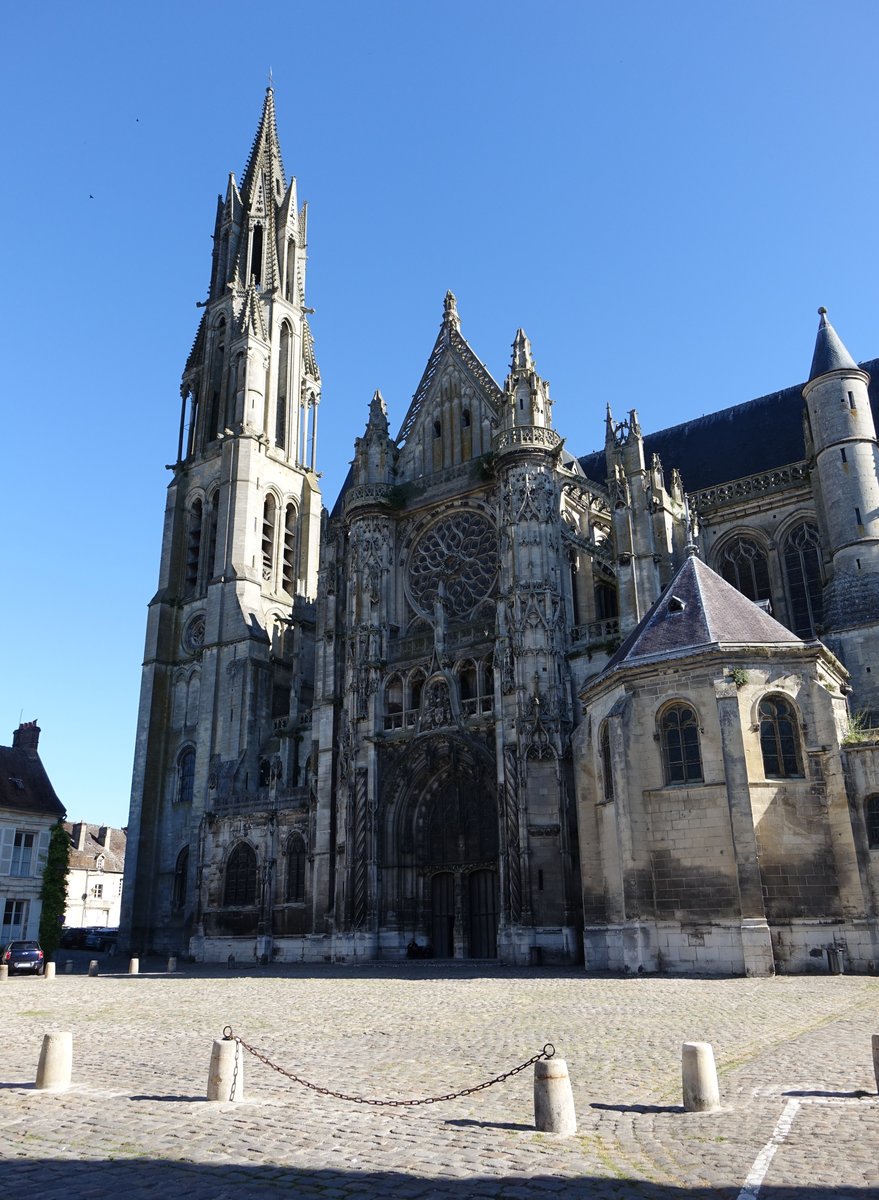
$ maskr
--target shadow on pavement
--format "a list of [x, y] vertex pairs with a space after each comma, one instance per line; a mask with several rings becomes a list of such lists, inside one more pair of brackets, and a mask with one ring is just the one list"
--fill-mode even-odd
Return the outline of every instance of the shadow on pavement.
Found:
[[613, 1104], [593, 1102], [589, 1106], [594, 1109], [627, 1113], [652, 1114], [665, 1114], [669, 1113], [680, 1114], [685, 1111], [682, 1105], [664, 1105], [622, 1104]]
[[[404, 1197], [408, 1200], [472, 1200], [507, 1197], [525, 1200], [562, 1196], [569, 1200], [736, 1200], [741, 1185], [737, 1182], [715, 1187], [677, 1187], [618, 1177], [583, 1176], [571, 1179], [548, 1173], [522, 1175], [425, 1178], [399, 1171], [359, 1171], [347, 1168], [341, 1158], [337, 1169], [303, 1170], [270, 1162], [260, 1165], [187, 1163], [137, 1158], [83, 1161], [35, 1158], [6, 1160], [3, 1169], [4, 1192], [11, 1196], [36, 1193], [51, 1200], [74, 1197], [102, 1200], [124, 1194], [127, 1200], [184, 1196], [189, 1200], [260, 1200], [292, 1195], [301, 1200]], [[760, 1188], [761, 1200], [876, 1200], [872, 1188], [803, 1187]]]

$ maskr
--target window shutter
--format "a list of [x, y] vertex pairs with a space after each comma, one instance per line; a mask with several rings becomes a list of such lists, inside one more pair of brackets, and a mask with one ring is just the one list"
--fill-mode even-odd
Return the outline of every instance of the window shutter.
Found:
[[35, 869], [34, 875], [41, 877], [45, 869], [47, 861], [49, 845], [51, 836], [51, 830], [42, 830], [39, 835], [37, 846]]
[[11, 871], [11, 864], [15, 833], [14, 827], [2, 827], [0, 830], [0, 876], [5, 875], [9, 875]]

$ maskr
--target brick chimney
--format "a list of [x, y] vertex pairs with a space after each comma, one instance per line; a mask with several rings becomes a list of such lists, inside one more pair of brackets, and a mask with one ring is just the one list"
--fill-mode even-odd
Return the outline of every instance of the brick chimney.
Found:
[[19, 727], [13, 734], [13, 748], [19, 748], [37, 751], [41, 731], [37, 724], [36, 720], [33, 721], [21, 723]]
[[72, 831], [72, 837], [75, 850], [81, 851], [85, 849], [85, 844], [88, 831], [88, 825], [84, 822], [78, 822], [73, 824]]
[[112, 833], [112, 829], [106, 826], [102, 826], [99, 828], [97, 840], [108, 852], [110, 849], [111, 837]]

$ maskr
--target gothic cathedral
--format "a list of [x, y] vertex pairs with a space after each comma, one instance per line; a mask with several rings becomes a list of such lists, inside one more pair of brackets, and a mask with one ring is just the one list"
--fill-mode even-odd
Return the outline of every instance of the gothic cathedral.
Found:
[[879, 679], [879, 467], [871, 379], [879, 362], [856, 365], [822, 312], [809, 382], [655, 434], [643, 434], [634, 409], [619, 421], [607, 410], [603, 453], [574, 458], [553, 425], [551, 397], [523, 330], [516, 331], [507, 379], [496, 383], [463, 336], [455, 295], [446, 294], [438, 337], [396, 438], [381, 393], [374, 394], [348, 477], [331, 513], [323, 509], [315, 464], [321, 383], [305, 303], [307, 213], [283, 168], [270, 88], [244, 174], [218, 202], [209, 295], [183, 376], [180, 430], [165, 516], [159, 588], [149, 607], [129, 830], [123, 933], [133, 951], [168, 950], [206, 961], [318, 962], [411, 957], [490, 959], [520, 965], [584, 963], [587, 969], [768, 973], [820, 969], [829, 947], [860, 971], [879, 964]]

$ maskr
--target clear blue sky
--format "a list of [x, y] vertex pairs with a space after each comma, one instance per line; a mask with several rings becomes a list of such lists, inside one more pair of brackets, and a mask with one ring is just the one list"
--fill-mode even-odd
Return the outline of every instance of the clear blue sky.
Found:
[[71, 819], [126, 824], [146, 609], [156, 585], [168, 464], [176, 451], [180, 377], [208, 282], [215, 203], [231, 169], [241, 178], [271, 66], [284, 162], [310, 206], [308, 295], [323, 383], [318, 452], [326, 503], [334, 500], [377, 385], [399, 426], [434, 341], [447, 287], [457, 293], [464, 334], [497, 379], [503, 379], [515, 330], [524, 326], [555, 399], [556, 426], [577, 454], [602, 445], [605, 406], [638, 409], [645, 429], [656, 429], [796, 383], [806, 377], [821, 303], [856, 359], [877, 356], [877, 5], [873, 2], [518, 3], [513, 0], [341, 3], [47, 3], [6, 6], [0, 99], [4, 124], [2, 382], [4, 421], [1, 742], [8, 744], [20, 718], [41, 721], [41, 754]]

